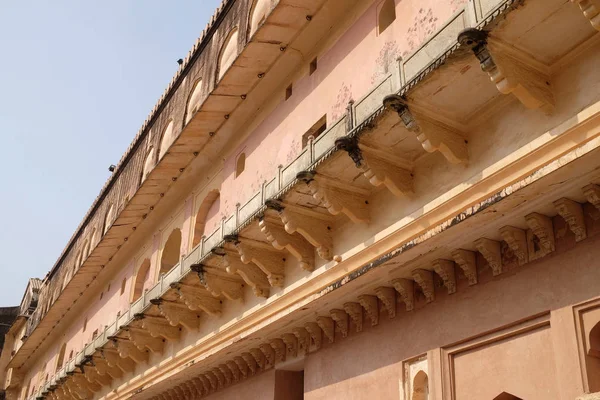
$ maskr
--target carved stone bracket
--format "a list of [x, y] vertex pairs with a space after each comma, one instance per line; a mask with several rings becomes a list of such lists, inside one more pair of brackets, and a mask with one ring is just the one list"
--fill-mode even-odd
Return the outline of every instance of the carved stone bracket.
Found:
[[148, 355], [147, 351], [143, 351], [139, 350], [137, 346], [132, 342], [126, 339], [115, 337], [112, 340], [114, 346], [117, 350], [121, 358], [125, 358], [129, 357], [137, 363], [145, 363], [148, 359]]
[[494, 276], [496, 276], [502, 273], [502, 264], [501, 247], [501, 243], [494, 240], [489, 239], [485, 238], [480, 238], [474, 242], [476, 249], [481, 253], [488, 263], [491, 269]]
[[330, 314], [333, 320], [336, 324], [343, 338], [347, 338], [349, 327], [349, 317], [347, 313], [343, 310], [339, 309], [330, 309]]
[[457, 40], [464, 46], [470, 47], [480, 62], [482, 70], [487, 73], [500, 92], [504, 94], [513, 94], [522, 104], [531, 109], [541, 108], [546, 112], [551, 112], [554, 108], [554, 98], [547, 73], [533, 66], [530, 61], [533, 57], [488, 36], [487, 32], [471, 28], [460, 33]]
[[266, 238], [276, 249], [281, 250], [285, 249], [294, 257], [298, 260], [302, 269], [311, 272], [314, 270], [314, 250], [311, 244], [309, 243], [298, 233], [290, 234], [286, 232], [283, 224], [280, 219], [276, 219], [262, 218], [259, 222], [260, 229], [265, 234]]
[[303, 171], [297, 174], [297, 179], [305, 182], [314, 198], [318, 201], [333, 215], [337, 215], [342, 213], [349, 217], [352, 222], [359, 223], [367, 223], [369, 220], [369, 214], [366, 200], [369, 193], [362, 189], [349, 184], [343, 183], [309, 171]]
[[297, 232], [303, 236], [308, 242], [316, 248], [319, 256], [327, 262], [333, 258], [332, 250], [333, 244], [330, 231], [330, 219], [322, 214], [302, 207], [290, 205], [272, 201], [267, 201], [266, 206], [277, 211], [284, 225], [286, 231], [290, 234]]
[[201, 310], [212, 316], [221, 316], [221, 301], [217, 298], [209, 293], [204, 287], [200, 287], [178, 283], [175, 283], [175, 287], [178, 291], [178, 293], [185, 304], [192, 310]]
[[223, 376], [225, 380], [226, 385], [230, 385], [233, 381], [234, 380], [233, 375], [230, 369], [224, 364], [222, 364], [217, 367]]
[[414, 281], [408, 279], [400, 278], [392, 281], [391, 283], [399, 294], [404, 303], [405, 303], [406, 311], [412, 311], [414, 308]]
[[259, 349], [262, 351], [265, 356], [266, 363], [265, 368], [267, 367], [271, 367], [275, 365], [276, 358], [275, 351], [271, 345], [267, 343], [262, 343], [264, 344], [259, 345]]
[[454, 262], [449, 260], [441, 259], [436, 259], [432, 265], [434, 270], [442, 279], [447, 289], [448, 294], [452, 294], [456, 292], [456, 278], [454, 266]]
[[101, 350], [101, 353], [104, 358], [109, 366], [115, 368], [119, 368], [122, 372], [127, 373], [132, 372], [135, 368], [135, 364], [133, 360], [129, 358], [125, 358], [121, 357], [116, 348], [109, 349], [105, 348]]
[[392, 287], [381, 286], [375, 289], [376, 295], [382, 303], [387, 312], [390, 319], [395, 318], [396, 314], [396, 290]]
[[584, 219], [583, 208], [581, 204], [572, 200], [566, 198], [562, 198], [553, 202], [556, 209], [559, 214], [567, 223], [570, 229], [575, 235], [575, 239], [577, 242], [587, 238], [586, 228]]
[[585, 18], [588, 19], [593, 28], [600, 31], [600, 6], [592, 0], [571, 0], [571, 2], [578, 4]]
[[252, 240], [239, 238], [235, 245], [241, 257], [241, 261], [246, 264], [253, 263], [257, 265], [266, 275], [271, 286], [278, 287], [283, 287], [284, 281], [284, 253], [273, 248], [273, 246], [266, 243]]
[[210, 383], [211, 387], [213, 391], [219, 390], [222, 386], [221, 381], [219, 381], [219, 377], [215, 375], [216, 374], [212, 371], [207, 371], [204, 375], [208, 380]]
[[389, 153], [369, 147], [363, 144], [359, 144], [356, 137], [343, 137], [336, 140], [335, 144], [337, 149], [343, 150], [347, 152], [354, 162], [357, 168], [362, 171], [364, 175], [374, 187], [378, 187], [384, 184], [395, 196], [402, 197], [404, 194], [413, 192], [413, 186], [412, 165], [401, 159]]
[[160, 312], [172, 326], [181, 325], [190, 330], [196, 330], [199, 326], [199, 317], [194, 311], [190, 311], [188, 307], [180, 303], [167, 301], [160, 299], [152, 299], [151, 303], [157, 306]]
[[470, 285], [474, 285], [478, 282], [476, 262], [476, 253], [468, 250], [461, 249], [457, 249], [452, 252], [452, 256], [454, 260], [459, 266], [463, 271]]
[[140, 350], [144, 352], [146, 348], [155, 353], [161, 353], [163, 349], [164, 344], [163, 339], [152, 337], [146, 330], [130, 326], [125, 329], [130, 339], [136, 346]]
[[[532, 213], [525, 216], [525, 219], [529, 227], [539, 242], [542, 248], [542, 256], [554, 251], [555, 249], [555, 241], [553, 225], [551, 218], [538, 213]], [[535, 252], [536, 248], [530, 248], [529, 251], [530, 257]]]
[[282, 335], [282, 339], [285, 344], [287, 353], [291, 358], [293, 358], [297, 357], [298, 353], [298, 340], [296, 336], [291, 333], [287, 333]]
[[302, 351], [303, 354], [308, 354], [310, 345], [310, 335], [306, 328], [294, 328], [292, 332], [296, 337], [298, 341], [298, 352]]
[[416, 269], [412, 271], [413, 280], [418, 284], [426, 298], [426, 302], [428, 303], [433, 301], [435, 297], [434, 287], [433, 280], [433, 275], [432, 271], [421, 269]]
[[264, 370], [267, 366], [268, 362], [266, 357], [264, 353], [258, 348], [252, 348], [254, 349], [250, 349], [250, 354], [252, 355], [256, 362], [259, 367], [260, 368]]
[[415, 114], [410, 110], [405, 100], [400, 95], [388, 95], [383, 101], [386, 108], [396, 111], [407, 129], [415, 134], [425, 150], [431, 153], [437, 151], [441, 152], [450, 163], [456, 164], [468, 162], [468, 150], [466, 141], [463, 135], [453, 128], [428, 116]]
[[586, 197], [588, 202], [589, 202], [595, 207], [599, 210], [600, 210], [600, 186], [594, 184], [590, 184], [582, 188], [583, 191]]
[[239, 278], [229, 277], [218, 274], [217, 271], [211, 271], [211, 268], [207, 266], [197, 265], [192, 265], [191, 268], [194, 272], [197, 272], [202, 284], [213, 296], [223, 296], [234, 301], [243, 299], [243, 286]]
[[233, 361], [234, 361], [238, 368], [241, 374], [241, 376], [245, 378], [249, 375], [250, 369], [245, 359], [240, 356], [236, 356]]
[[271, 346], [275, 352], [275, 362], [282, 362], [286, 360], [287, 351], [286, 350], [286, 345], [282, 339], [280, 338], [275, 338], [270, 341]]
[[232, 360], [228, 360], [225, 365], [230, 371], [234, 382], [238, 382], [241, 378], [241, 373], [240, 369], [236, 363]]
[[270, 284], [266, 274], [255, 264], [246, 264], [241, 261], [238, 251], [223, 249], [223, 264], [229, 274], [238, 274], [253, 290], [254, 294], [258, 297], [268, 298], [270, 293]]
[[243, 353], [241, 356], [245, 362], [248, 368], [248, 371], [250, 371], [250, 373], [254, 375], [258, 370], [259, 366], [254, 357], [251, 353]]
[[214, 392], [215, 389], [216, 391], [216, 381], [214, 388], [213, 386], [208, 378], [208, 377], [203, 374], [201, 374], [196, 377], [201, 381], [205, 393], [210, 393]]
[[171, 326], [167, 320], [159, 317], [147, 316], [143, 316], [140, 323], [143, 329], [147, 330], [153, 337], [161, 337], [171, 341], [175, 341], [179, 340], [180, 336], [180, 328], [175, 326]]
[[354, 323], [356, 328], [356, 332], [361, 332], [363, 327], [363, 311], [362, 306], [358, 303], [352, 302], [344, 303], [343, 307]]
[[107, 361], [103, 356], [98, 357], [94, 357], [94, 365], [97, 371], [100, 375], [107, 376], [107, 375], [114, 379], [119, 379], [123, 376], [123, 372], [121, 369], [114, 365], [113, 366], [109, 365]]
[[305, 328], [309, 335], [312, 342], [315, 350], [319, 350], [321, 348], [322, 342], [322, 331], [318, 324], [315, 322], [309, 322], [305, 324]]
[[379, 321], [379, 310], [378, 297], [371, 295], [359, 295], [358, 298], [360, 304], [364, 309], [371, 322], [371, 326], [376, 326]]
[[334, 320], [330, 317], [319, 316], [318, 318], [317, 316], [317, 323], [322, 330], [325, 335], [329, 340], [330, 344], [334, 342], [335, 334], [335, 324]]
[[517, 257], [519, 265], [523, 265], [528, 262], [528, 249], [527, 236], [525, 231], [521, 229], [510, 226], [505, 226], [500, 229], [500, 233], [502, 237]]

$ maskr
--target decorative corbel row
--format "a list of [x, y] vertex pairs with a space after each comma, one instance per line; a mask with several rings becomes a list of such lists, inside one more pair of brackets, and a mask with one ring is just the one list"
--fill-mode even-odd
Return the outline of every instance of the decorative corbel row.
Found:
[[363, 311], [362, 307], [359, 303], [353, 302], [344, 303], [343, 307], [346, 312], [350, 317], [354, 324], [356, 328], [356, 332], [362, 332], [363, 324]]
[[600, 6], [592, 0], [571, 0], [571, 2], [578, 4], [578, 5], [582, 12], [585, 18], [588, 19], [593, 28], [600, 31]]
[[188, 307], [180, 303], [167, 301], [160, 299], [153, 299], [149, 301], [157, 307], [159, 311], [172, 326], [182, 325], [189, 330], [195, 330], [199, 328], [199, 317], [194, 311], [190, 311]]
[[385, 107], [396, 111], [407, 129], [415, 134], [425, 150], [431, 153], [437, 151], [441, 152], [450, 163], [456, 164], [468, 162], [468, 150], [466, 141], [463, 135], [453, 128], [428, 116], [415, 114], [409, 108], [406, 102], [401, 96], [393, 94], [385, 97], [383, 101]]
[[310, 171], [302, 171], [297, 174], [296, 178], [306, 184], [314, 198], [322, 204], [332, 215], [344, 214], [352, 221], [356, 223], [368, 223], [369, 219], [369, 213], [366, 200], [369, 193], [363, 189], [320, 175]]
[[236, 363], [232, 360], [228, 360], [225, 364], [226, 366], [230, 371], [234, 382], [238, 382], [241, 379], [242, 375], [240, 369]]
[[84, 373], [89, 382], [96, 382], [101, 385], [110, 385], [113, 379], [110, 375], [106, 374], [103, 375], [99, 373], [94, 364], [94, 360], [90, 360], [91, 364], [83, 367]]
[[163, 349], [164, 344], [163, 339], [153, 337], [144, 329], [131, 326], [123, 328], [125, 332], [126, 332], [130, 339], [140, 351], [145, 351], [146, 348], [154, 353], [161, 353]]
[[594, 184], [590, 184], [582, 188], [583, 192], [586, 197], [587, 201], [593, 205], [596, 209], [600, 210], [600, 186]]
[[203, 286], [214, 296], [223, 296], [230, 300], [243, 300], [243, 285], [241, 280], [232, 276], [226, 276], [222, 275], [224, 272], [219, 273], [219, 271], [205, 265], [191, 265], [191, 270], [197, 273]]
[[120, 369], [123, 373], [128, 373], [132, 372], [135, 368], [135, 364], [133, 360], [129, 358], [122, 358], [117, 351], [114, 347], [109, 349], [105, 348], [100, 351], [103, 357], [107, 362], [110, 367]]
[[290, 234], [297, 232], [303, 236], [308, 242], [316, 248], [319, 256], [326, 261], [330, 261], [333, 257], [332, 250], [333, 244], [330, 231], [330, 217], [320, 213], [297, 206], [294, 206], [276, 201], [269, 200], [264, 204], [270, 209], [277, 211], [284, 225], [286, 231]]
[[279, 338], [275, 338], [270, 341], [270, 345], [273, 349], [275, 353], [275, 362], [282, 362], [286, 360], [287, 352], [286, 344], [284, 343], [283, 339]]
[[346, 151], [357, 167], [374, 187], [385, 185], [391, 193], [398, 197], [402, 197], [404, 194], [413, 192], [413, 187], [412, 164], [386, 152], [374, 149], [359, 143], [357, 137], [339, 137], [335, 142], [336, 149]]
[[291, 358], [293, 358], [297, 357], [298, 353], [298, 340], [296, 336], [291, 333], [287, 333], [282, 335], [282, 339], [285, 344], [287, 353]]
[[135, 344], [129, 340], [119, 337], [111, 337], [113, 345], [121, 358], [125, 358], [129, 357], [138, 364], [147, 362], [148, 358], [148, 352], [139, 350]]
[[587, 237], [586, 229], [582, 204], [566, 198], [562, 198], [553, 202], [556, 209], [559, 214], [566, 222], [570, 229], [575, 235], [575, 240], [579, 242]]
[[537, 213], [532, 213], [525, 216], [526, 222], [536, 238], [538, 239], [541, 246], [541, 249], [536, 249], [534, 240], [529, 241], [530, 245], [529, 252], [530, 256], [541, 250], [540, 257], [545, 255], [555, 250], [555, 239], [552, 220], [550, 217]]
[[488, 263], [492, 270], [493, 276], [501, 275], [502, 271], [502, 264], [501, 247], [501, 243], [497, 241], [485, 238], [480, 238], [474, 242], [476, 249], [481, 253]]
[[470, 28], [461, 32], [458, 37], [459, 44], [471, 49], [480, 62], [482, 70], [487, 73], [500, 92], [504, 94], [513, 94], [522, 104], [531, 109], [541, 108], [548, 113], [554, 109], [554, 97], [549, 83], [550, 79], [546, 72], [534, 67], [530, 61], [532, 57], [517, 49], [492, 38], [488, 37], [488, 33], [474, 28]]
[[299, 327], [292, 330], [293, 334], [296, 336], [298, 343], [298, 352], [302, 351], [303, 354], [308, 354], [310, 346], [310, 335], [307, 329], [303, 327]]
[[349, 329], [349, 317], [347, 313], [343, 310], [339, 309], [331, 309], [330, 312], [331, 317], [336, 324], [343, 338], [347, 337]]
[[181, 329], [179, 327], [170, 325], [168, 321], [162, 318], [146, 315], [141, 314], [140, 316], [136, 315], [136, 319], [140, 321], [139, 323], [143, 329], [147, 330], [153, 337], [161, 337], [167, 340], [174, 341], [179, 340], [180, 336]]
[[267, 360], [264, 353], [258, 348], [253, 348], [249, 350], [249, 351], [259, 368], [264, 370], [266, 368], [267, 364]]
[[205, 288], [181, 283], [174, 283], [170, 286], [177, 290], [179, 295], [182, 300], [192, 311], [201, 310], [212, 316], [216, 316], [217, 317], [221, 315], [221, 300], [210, 294]]
[[333, 319], [330, 317], [320, 316], [318, 317], [317, 318], [317, 323], [322, 330], [325, 335], [328, 339], [330, 344], [334, 342], [335, 334], [335, 323]]
[[204, 375], [208, 380], [213, 391], [215, 391], [221, 389], [222, 387], [221, 383], [218, 378], [214, 373], [213, 371], [207, 371]]
[[239, 253], [242, 262], [246, 264], [254, 263], [265, 273], [271, 286], [276, 287], [283, 287], [284, 283], [284, 271], [285, 257], [284, 253], [273, 248], [273, 246], [266, 243], [249, 239], [238, 237], [235, 242], [235, 246]]
[[[248, 353], [243, 353], [241, 356], [248, 368], [248, 370], [253, 376], [258, 370], [259, 366], [252, 354]], [[240, 364], [237, 365], [240, 366]]]
[[237, 366], [240, 372], [241, 376], [245, 378], [251, 373], [250, 368], [248, 364], [245, 359], [240, 356], [236, 356], [233, 360], [234, 362]]
[[376, 295], [382, 303], [387, 312], [390, 319], [395, 318], [396, 314], [396, 290], [391, 287], [382, 286], [376, 288], [375, 291]]
[[105, 358], [102, 356], [94, 357], [94, 366], [97, 372], [102, 376], [108, 376], [114, 379], [119, 379], [123, 376], [123, 372], [119, 367], [109, 365]]
[[405, 303], [406, 311], [412, 311], [414, 308], [414, 281], [408, 279], [400, 278], [392, 281], [391, 283], [399, 294], [404, 303]]
[[379, 321], [379, 310], [378, 297], [371, 295], [359, 295], [358, 298], [360, 304], [364, 309], [371, 322], [371, 326], [376, 326]]
[[476, 262], [476, 253], [468, 250], [461, 249], [457, 249], [452, 252], [452, 256], [454, 260], [459, 266], [462, 270], [468, 280], [469, 285], [473, 285], [477, 284], [478, 280]]
[[316, 322], [307, 322], [304, 326], [309, 335], [311, 341], [315, 351], [320, 349], [322, 345], [322, 330]]
[[528, 262], [528, 245], [526, 232], [523, 230], [515, 227], [509, 226], [504, 227], [500, 228], [500, 233], [503, 239], [508, 245], [517, 257], [518, 259], [518, 264], [522, 266]]
[[280, 219], [274, 219], [265, 217], [259, 220], [259, 225], [267, 240], [278, 250], [286, 250], [299, 261], [301, 269], [311, 272], [314, 270], [314, 250], [311, 244], [309, 243], [298, 233], [288, 234], [285, 230], [284, 226]]
[[254, 294], [258, 297], [268, 298], [270, 293], [270, 283], [265, 273], [256, 265], [243, 263], [240, 259], [239, 253], [236, 251], [228, 249], [214, 249], [213, 254], [218, 256], [222, 256], [223, 265], [228, 273], [232, 275], [236, 274], [240, 276], [248, 286], [252, 287]]
[[219, 381], [220, 386], [223, 387], [227, 386], [227, 385], [231, 384], [232, 380], [231, 372], [227, 368], [223, 369], [221, 365], [220, 365], [215, 368], [213, 368], [213, 372], [217, 377]]
[[447, 288], [448, 294], [454, 294], [456, 291], [456, 278], [454, 266], [454, 262], [449, 260], [441, 259], [437, 259], [432, 264], [435, 272], [442, 278], [444, 285]]
[[419, 286], [425, 296], [426, 302], [428, 303], [433, 301], [435, 297], [434, 285], [433, 280], [433, 275], [432, 271], [427, 270], [423, 269], [416, 269], [412, 271], [412, 276], [414, 280]]
[[275, 365], [276, 357], [275, 352], [273, 348], [270, 344], [266, 343], [264, 343], [259, 345], [259, 349], [262, 351], [265, 356], [266, 363], [264, 368], [269, 368], [274, 366]]

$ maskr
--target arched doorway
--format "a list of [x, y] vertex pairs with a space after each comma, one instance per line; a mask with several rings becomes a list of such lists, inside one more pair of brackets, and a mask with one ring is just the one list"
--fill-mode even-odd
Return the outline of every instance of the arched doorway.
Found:
[[207, 194], [203, 200], [197, 212], [195, 221], [193, 241], [192, 243], [193, 247], [197, 246], [200, 242], [202, 237], [207, 231], [207, 221], [219, 212], [219, 191], [215, 189]]
[[182, 237], [180, 228], [175, 228], [171, 233], [168, 238], [164, 246], [161, 257], [160, 270], [161, 275], [166, 273], [169, 271], [179, 262], [181, 245]]
[[411, 397], [411, 400], [428, 400], [428, 392], [429, 394], [428, 385], [428, 376], [425, 372], [421, 370], [415, 376], [413, 380], [413, 389]]
[[142, 263], [139, 268], [136, 274], [134, 284], [134, 291], [132, 301], [135, 301], [141, 297], [144, 291], [144, 288], [149, 278], [150, 261], [147, 257]]

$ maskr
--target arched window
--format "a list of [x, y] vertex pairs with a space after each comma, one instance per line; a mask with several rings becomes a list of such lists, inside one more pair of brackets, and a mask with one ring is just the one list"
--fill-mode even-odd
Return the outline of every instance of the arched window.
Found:
[[186, 110], [185, 125], [189, 122], [195, 113], [197, 112], [200, 105], [202, 90], [202, 79], [199, 79], [194, 85], [193, 89], [188, 100]]
[[153, 147], [151, 147], [146, 156], [143, 167], [140, 184], [143, 183], [152, 170], [154, 166], [154, 156], [155, 152]]
[[248, 38], [251, 38], [258, 28], [263, 24], [266, 19], [267, 15], [270, 10], [270, 0], [255, 0], [250, 12]]
[[63, 343], [63, 344], [60, 349], [57, 361], [56, 368], [56, 372], [58, 372], [62, 367], [63, 366], [66, 349], [66, 343]]
[[105, 217], [103, 231], [103, 236], [107, 232], [111, 225], [113, 221], [114, 211], [114, 206], [112, 203], [109, 207]]
[[[209, 218], [213, 216], [215, 212], [218, 213], [219, 209], [219, 190], [214, 190], [209, 192], [202, 202], [200, 206], [196, 215], [195, 223], [194, 228], [193, 247], [197, 246], [200, 242], [202, 237], [206, 231], [206, 223]], [[214, 205], [217, 205], [216, 210]]]
[[174, 128], [173, 120], [170, 120], [163, 133], [160, 145], [159, 156], [159, 160], [160, 160], [174, 141], [175, 137], [174, 131], [173, 126]]
[[218, 65], [218, 76], [217, 81], [219, 81], [235, 60], [237, 56], [238, 38], [238, 29], [234, 28], [229, 34], [223, 45], [219, 58]]
[[149, 278], [150, 261], [147, 257], [142, 263], [139, 268], [135, 277], [134, 288], [134, 292], [133, 296], [132, 301], [135, 301], [141, 297], [144, 291], [144, 288]]
[[511, 394], [506, 392], [502, 392], [500, 395], [496, 396], [493, 400], [522, 400], [522, 399]]
[[395, 0], [384, 0], [380, 7], [378, 15], [378, 29], [379, 35], [392, 24], [396, 18], [395, 7]]
[[160, 268], [160, 274], [164, 274], [171, 270], [179, 261], [180, 256], [181, 242], [182, 238], [180, 229], [177, 228], [172, 231], [167, 240], [165, 244], [162, 252]]
[[411, 400], [428, 400], [429, 389], [428, 386], [428, 376], [425, 372], [421, 370], [415, 376], [413, 380]]
[[245, 164], [246, 158], [245, 153], [242, 152], [242, 153], [238, 155], [236, 162], [236, 166], [235, 177], [236, 179], [245, 169]]

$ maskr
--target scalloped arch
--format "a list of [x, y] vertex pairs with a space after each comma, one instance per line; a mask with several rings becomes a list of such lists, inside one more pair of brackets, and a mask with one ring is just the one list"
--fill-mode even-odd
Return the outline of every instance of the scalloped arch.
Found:
[[155, 150], [154, 152], [154, 147], [151, 147], [148, 153], [144, 162], [140, 184], [144, 182], [147, 177], [154, 167], [154, 156]]
[[170, 146], [171, 146], [175, 139], [174, 124], [172, 119], [171, 119], [164, 130], [160, 144], [159, 151], [159, 155], [158, 159], [160, 160], [167, 151]]
[[189, 97], [187, 105], [186, 110], [185, 124], [187, 124], [198, 110], [201, 101], [202, 87], [202, 80], [200, 77], [195, 83], [192, 91]]

